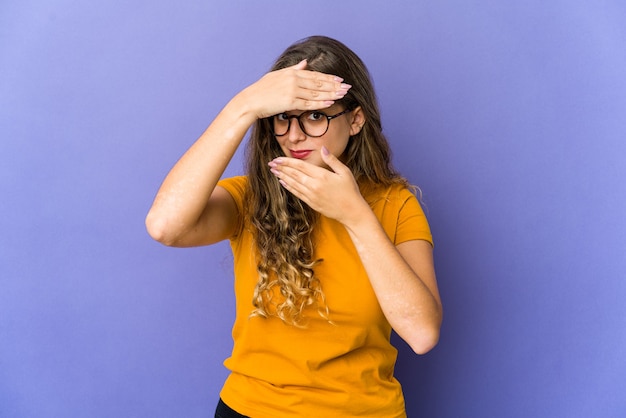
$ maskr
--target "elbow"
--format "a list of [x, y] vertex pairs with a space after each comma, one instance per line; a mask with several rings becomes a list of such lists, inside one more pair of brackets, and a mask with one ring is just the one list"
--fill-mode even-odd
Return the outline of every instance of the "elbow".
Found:
[[414, 352], [419, 355], [424, 355], [433, 349], [439, 342], [442, 319], [442, 313], [440, 309], [437, 316], [418, 326], [413, 326], [413, 332], [411, 332], [405, 340]]
[[168, 233], [168, 222], [162, 217], [155, 215], [151, 210], [146, 217], [145, 222], [146, 229], [151, 238], [160, 243], [167, 246], [174, 246], [175, 240], [171, 233]]
[[438, 327], [431, 330], [422, 332], [415, 338], [407, 342], [411, 348], [415, 353], [419, 355], [423, 355], [427, 353], [433, 349], [437, 344], [439, 340], [440, 332]]

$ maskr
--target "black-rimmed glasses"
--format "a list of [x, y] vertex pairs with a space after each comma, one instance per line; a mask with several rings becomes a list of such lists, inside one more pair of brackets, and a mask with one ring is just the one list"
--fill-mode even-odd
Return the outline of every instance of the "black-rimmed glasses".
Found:
[[304, 112], [298, 115], [289, 115], [285, 113], [281, 113], [271, 117], [274, 135], [279, 136], [285, 135], [289, 132], [291, 121], [292, 119], [296, 119], [302, 131], [309, 137], [321, 137], [327, 132], [331, 120], [349, 112], [351, 109], [347, 108], [341, 112], [334, 115], [327, 115], [323, 112], [317, 110]]

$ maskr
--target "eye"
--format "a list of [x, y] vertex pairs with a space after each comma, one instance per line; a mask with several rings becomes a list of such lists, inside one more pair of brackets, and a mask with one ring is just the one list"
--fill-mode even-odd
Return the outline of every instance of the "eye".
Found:
[[289, 118], [287, 114], [285, 113], [282, 113], [275, 115], [275, 119], [278, 121], [287, 121]]
[[307, 116], [307, 119], [310, 121], [319, 121], [323, 120], [326, 116], [325, 114], [321, 112], [313, 111], [314, 112], [310, 112]]

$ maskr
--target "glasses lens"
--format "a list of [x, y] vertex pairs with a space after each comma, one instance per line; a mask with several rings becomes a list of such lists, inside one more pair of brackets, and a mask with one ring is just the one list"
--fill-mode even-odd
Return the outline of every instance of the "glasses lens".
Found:
[[284, 113], [276, 115], [272, 118], [273, 122], [274, 134], [280, 136], [285, 135], [289, 128], [290, 120], [288, 115]]
[[300, 120], [305, 132], [307, 135], [315, 137], [323, 135], [326, 131], [328, 127], [328, 119], [324, 113], [317, 111], [309, 111], [311, 112], [306, 112], [300, 116], [299, 120]]
[[[300, 128], [302, 128], [305, 134], [312, 137], [318, 137], [324, 135], [328, 128], [328, 118], [325, 113], [318, 111], [309, 111], [303, 113], [297, 117]], [[291, 119], [295, 119], [295, 116], [290, 116], [284, 113], [273, 116], [273, 126], [275, 135], [280, 136], [287, 134], [291, 123]]]

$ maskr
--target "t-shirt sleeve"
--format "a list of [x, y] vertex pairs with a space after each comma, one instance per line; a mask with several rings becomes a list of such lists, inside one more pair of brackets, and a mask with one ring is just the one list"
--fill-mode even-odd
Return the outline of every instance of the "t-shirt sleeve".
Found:
[[[245, 190], [247, 183], [247, 176], [237, 176], [220, 180], [217, 185], [227, 190], [234, 199], [239, 216], [240, 221], [241, 223], [243, 219], [244, 209], [243, 207], [244, 203], [244, 196]], [[241, 231], [241, 225], [237, 225], [236, 231]]]
[[233, 177], [222, 179], [218, 182], [218, 186], [222, 187], [228, 191], [237, 203], [238, 208], [239, 210], [243, 203], [243, 198], [247, 181], [247, 176], [236, 176]]
[[397, 245], [403, 242], [414, 240], [425, 240], [429, 242], [433, 245], [433, 241], [431, 231], [426, 217], [424, 212], [415, 195], [407, 189], [400, 190], [400, 200], [401, 204], [398, 214], [394, 244]]

